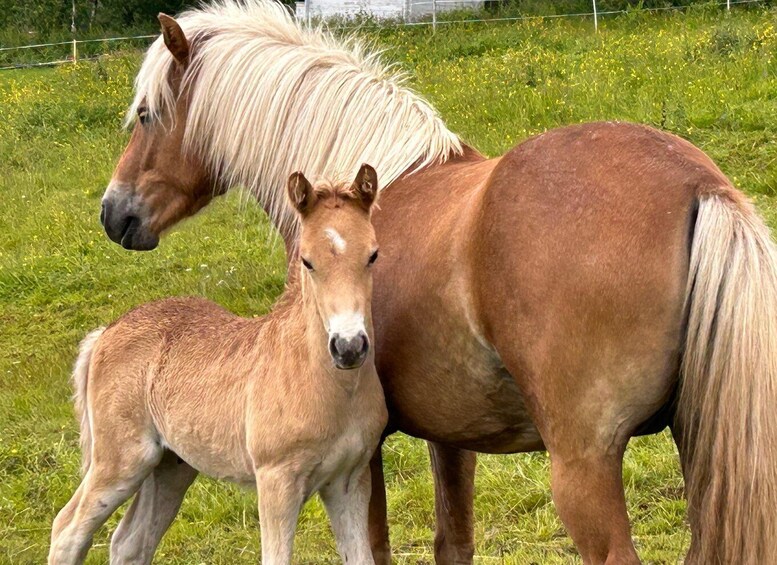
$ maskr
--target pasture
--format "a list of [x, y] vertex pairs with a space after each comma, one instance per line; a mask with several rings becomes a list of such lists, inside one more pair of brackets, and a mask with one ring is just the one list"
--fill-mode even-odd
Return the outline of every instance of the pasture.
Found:
[[[78, 340], [90, 329], [110, 321], [136, 304], [171, 295], [201, 294], [243, 315], [263, 314], [282, 290], [285, 274], [282, 246], [256, 205], [235, 192], [164, 239], [158, 250], [147, 254], [129, 253], [108, 241], [98, 222], [99, 201], [128, 135], [120, 128], [141, 54], [129, 51], [96, 62], [45, 70], [4, 72], [0, 79], [0, 336], [0, 563], [39, 563], [45, 558], [51, 521], [78, 483], [79, 456], [68, 379]], [[623, 119], [652, 124], [687, 138], [708, 153], [732, 180], [754, 198], [772, 226], [777, 228], [777, 144], [773, 143], [777, 120], [777, 10], [736, 10], [729, 15], [710, 7], [681, 14], [630, 13], [601, 23], [598, 36], [588, 20], [530, 20], [512, 23], [441, 26], [435, 36], [426, 28], [398, 28], [364, 33], [408, 74], [411, 85], [433, 102], [451, 129], [488, 155], [496, 155], [535, 133], [563, 124], [603, 119]], [[480, 456], [476, 497], [477, 563], [570, 563], [578, 558], [557, 516], [550, 498], [547, 455]], [[689, 543], [679, 466], [672, 441], [667, 433], [633, 440], [626, 455], [624, 478], [636, 545], [645, 563], [676, 563]], [[188, 494], [179, 518], [163, 541], [157, 560], [166, 563], [256, 563], [259, 551], [255, 495], [201, 478]], [[396, 434], [385, 447], [392, 543], [397, 563], [432, 562], [433, 497], [428, 458], [423, 442]], [[313, 500], [301, 518], [295, 553], [298, 563], [321, 563], [337, 559], [321, 504]], [[89, 563], [106, 562], [108, 535], [116, 525], [115, 517], [96, 539]]]

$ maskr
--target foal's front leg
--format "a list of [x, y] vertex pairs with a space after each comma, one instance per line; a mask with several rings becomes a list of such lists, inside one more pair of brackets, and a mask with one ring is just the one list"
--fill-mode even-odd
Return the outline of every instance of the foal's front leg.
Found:
[[305, 499], [305, 492], [302, 478], [292, 473], [286, 468], [273, 468], [256, 470], [256, 484], [259, 501], [258, 505], [260, 521], [262, 560], [262, 565], [286, 565], [291, 563], [294, 537], [299, 513]]
[[368, 517], [371, 487], [370, 482], [370, 469], [368, 465], [363, 465], [348, 475], [340, 477], [322, 489], [320, 493], [331, 521], [339, 553], [344, 563], [361, 565], [374, 563], [368, 532]]

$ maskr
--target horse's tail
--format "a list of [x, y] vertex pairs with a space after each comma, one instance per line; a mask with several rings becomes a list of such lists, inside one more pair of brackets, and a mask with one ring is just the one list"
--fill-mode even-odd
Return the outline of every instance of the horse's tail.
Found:
[[91, 462], [92, 437], [87, 398], [87, 388], [89, 368], [95, 344], [106, 328], [98, 328], [87, 335], [80, 343], [79, 352], [72, 375], [72, 381], [74, 392], [73, 396], [76, 414], [80, 427], [80, 444], [82, 455], [82, 474], [86, 474]]
[[690, 258], [690, 268], [686, 298], [688, 320], [686, 348], [682, 364], [682, 380], [677, 413], [689, 514], [693, 538], [687, 563], [755, 565], [777, 562], [777, 252], [767, 227], [751, 206], [732, 189], [726, 188], [714, 194], [700, 196]]

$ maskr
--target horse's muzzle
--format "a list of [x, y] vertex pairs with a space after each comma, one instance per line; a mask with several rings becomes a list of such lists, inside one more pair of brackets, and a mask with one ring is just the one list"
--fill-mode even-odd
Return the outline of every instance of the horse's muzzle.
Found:
[[126, 249], [140, 251], [151, 250], [157, 247], [159, 240], [158, 235], [145, 228], [140, 217], [135, 211], [129, 210], [121, 199], [115, 199], [107, 196], [103, 198], [100, 216], [100, 220], [109, 238]]
[[359, 331], [355, 336], [343, 337], [339, 334], [331, 334], [329, 341], [329, 351], [336, 365], [340, 369], [355, 369], [362, 366], [367, 356], [369, 349], [369, 339], [365, 332]]

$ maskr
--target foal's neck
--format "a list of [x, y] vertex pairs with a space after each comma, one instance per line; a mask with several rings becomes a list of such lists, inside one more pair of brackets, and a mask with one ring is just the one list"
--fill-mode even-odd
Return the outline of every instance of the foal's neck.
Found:
[[[280, 348], [300, 357], [301, 362], [308, 366], [308, 373], [315, 378], [322, 374], [342, 376], [344, 374], [356, 376], [361, 370], [344, 371], [336, 368], [328, 350], [328, 334], [322, 322], [314, 296], [305, 288], [304, 273], [300, 272], [299, 260], [296, 260], [289, 268], [288, 282], [285, 290], [270, 313], [263, 319], [263, 323], [268, 324], [268, 330], [281, 339]], [[295, 343], [293, 347], [288, 347], [289, 342]]]

